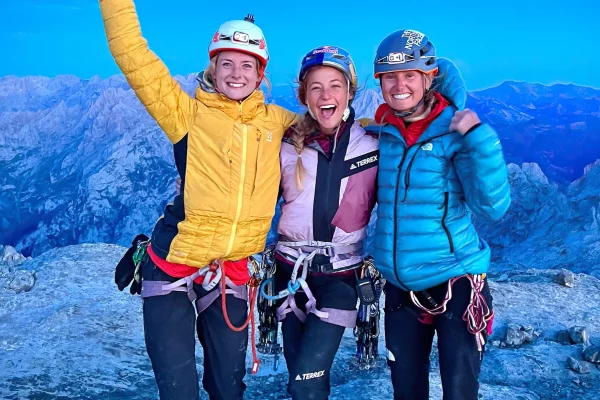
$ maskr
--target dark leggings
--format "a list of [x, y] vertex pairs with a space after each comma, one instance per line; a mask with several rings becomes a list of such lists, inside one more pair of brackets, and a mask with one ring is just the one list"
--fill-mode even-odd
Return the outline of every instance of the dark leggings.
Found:
[[[245, 359], [248, 340], [248, 329], [236, 333], [225, 324], [220, 295], [204, 312], [197, 316], [195, 308], [188, 298], [186, 292], [172, 292], [168, 295], [145, 298], [143, 302], [143, 314], [146, 348], [151, 361], [161, 400], [182, 399], [199, 399], [199, 385], [195, 354], [195, 328], [204, 352], [204, 365], [203, 386], [211, 400], [224, 399], [242, 399], [246, 386], [243, 381], [245, 374]], [[227, 294], [226, 301], [229, 318], [234, 326], [240, 326], [246, 319], [248, 306], [247, 302]], [[167, 281], [172, 282], [176, 280], [162, 271], [148, 258], [142, 268], [142, 280]], [[196, 283], [194, 289], [199, 298], [209, 293]]]
[[[386, 299], [385, 328], [386, 344], [388, 351], [388, 363], [390, 367], [395, 400], [429, 400], [429, 375], [430, 363], [429, 358], [435, 333], [437, 330], [440, 372], [442, 383], [444, 400], [477, 400], [479, 387], [478, 381], [483, 353], [478, 352], [475, 336], [468, 331], [466, 323], [461, 318], [470, 301], [471, 286], [467, 279], [460, 279], [453, 285], [453, 295], [447, 306], [447, 313], [434, 317], [424, 323], [426, 316], [411, 303], [409, 293], [389, 284], [385, 287]], [[439, 304], [446, 294], [447, 283], [427, 290]], [[492, 307], [492, 299], [487, 282], [482, 292], [490, 308]], [[427, 305], [426, 301], [420, 297], [421, 305]]]
[[[320, 400], [327, 399], [330, 393], [330, 370], [341, 341], [345, 328], [340, 326], [325, 322], [312, 313], [308, 315], [304, 324], [292, 313], [288, 313], [282, 323], [283, 349], [289, 373], [288, 390], [293, 400], [315, 399]], [[321, 276], [308, 275], [307, 283], [316, 300], [317, 310], [325, 307], [346, 310], [355, 310], [358, 298], [356, 293], [354, 276], [342, 277], [333, 275]], [[285, 288], [291, 276], [291, 265], [278, 261], [275, 277], [275, 288], [277, 292]], [[304, 293], [298, 292], [295, 297], [298, 306], [302, 311], [308, 299]]]

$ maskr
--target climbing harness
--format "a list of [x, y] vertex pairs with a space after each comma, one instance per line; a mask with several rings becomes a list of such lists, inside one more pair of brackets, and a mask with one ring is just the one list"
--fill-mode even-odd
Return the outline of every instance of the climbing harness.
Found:
[[[362, 258], [356, 255], [362, 248], [362, 242], [354, 244], [340, 244], [329, 242], [307, 240], [294, 242], [288, 241], [278, 241], [276, 248], [276, 252], [288, 260], [294, 263], [293, 272], [286, 288], [277, 294], [268, 294], [265, 289], [268, 284], [274, 281], [273, 276], [263, 282], [260, 291], [261, 295], [268, 300], [274, 301], [286, 298], [284, 302], [276, 311], [278, 321], [282, 321], [288, 313], [292, 312], [304, 323], [309, 313], [313, 313], [323, 321], [344, 327], [354, 328], [356, 324], [356, 310], [343, 310], [324, 307], [320, 310], [316, 308], [316, 300], [306, 281], [309, 272], [332, 273], [350, 270], [360, 267]], [[322, 266], [313, 265], [313, 260], [316, 255], [325, 255], [331, 258], [337, 257], [339, 259]], [[303, 291], [308, 299], [304, 311], [299, 309], [295, 300], [295, 294], [299, 291]]]
[[360, 370], [366, 370], [374, 367], [379, 355], [378, 350], [379, 337], [380, 329], [379, 325], [380, 319], [380, 298], [383, 282], [380, 274], [376, 269], [372, 259], [369, 256], [365, 261], [362, 267], [360, 277], [357, 281], [357, 288], [359, 295], [359, 304], [354, 335], [356, 338], [357, 351], [356, 352], [356, 362]]
[[[279, 355], [282, 351], [282, 347], [278, 341], [278, 322], [276, 311], [277, 307], [274, 300], [261, 295], [257, 300], [257, 304], [259, 323], [259, 335], [257, 347], [258, 351], [263, 354], [273, 355], [273, 369], [277, 371], [279, 363]], [[275, 291], [274, 286], [273, 276], [276, 270], [276, 265], [274, 257], [274, 247], [271, 246], [266, 248], [262, 255], [260, 267], [261, 277], [265, 283], [261, 286], [261, 293], [265, 293], [268, 296], [273, 296]]]
[[[208, 308], [222, 293], [230, 294], [239, 299], [249, 302], [249, 313], [244, 323], [239, 327], [235, 327], [231, 322], [227, 313], [226, 296], [221, 296], [221, 304], [225, 321], [229, 328], [237, 332], [243, 331], [251, 323], [252, 338], [255, 334], [255, 325], [254, 308], [260, 283], [259, 268], [258, 263], [253, 257], [249, 257], [248, 262], [250, 277], [249, 282], [245, 285], [235, 285], [226, 275], [226, 265], [219, 259], [206, 266], [201, 268], [192, 275], [179, 279], [174, 282], [144, 280], [142, 285], [141, 298], [166, 295], [174, 291], [186, 292], [189, 300], [195, 303], [198, 315]], [[201, 286], [209, 292], [199, 300], [194, 289], [194, 280], [201, 276], [205, 277]], [[257, 356], [255, 343], [252, 339], [252, 349], [253, 363], [250, 373], [257, 374], [260, 362]]]
[[[433, 308], [427, 308], [421, 304], [414, 291], [410, 291], [410, 297], [415, 306], [421, 310], [432, 316], [446, 314], [447, 303], [452, 299], [452, 287], [455, 282], [463, 278], [467, 278], [471, 285], [471, 289], [470, 302], [462, 316], [462, 320], [466, 322], [469, 332], [475, 335], [476, 340], [479, 352], [483, 352], [483, 347], [485, 343], [484, 332], [488, 326], [488, 323], [494, 318], [494, 312], [489, 307], [482, 293], [485, 282], [485, 274], [474, 275], [469, 274], [451, 278], [448, 282], [448, 287], [446, 295], [441, 304], [437, 304], [433, 298], [425, 291], [423, 291], [427, 300]], [[452, 314], [447, 317], [452, 318]]]

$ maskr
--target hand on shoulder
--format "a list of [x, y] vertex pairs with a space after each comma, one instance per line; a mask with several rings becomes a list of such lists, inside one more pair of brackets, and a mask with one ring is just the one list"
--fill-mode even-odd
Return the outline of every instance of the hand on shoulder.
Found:
[[364, 128], [368, 126], [376, 125], [375, 120], [371, 118], [362, 117], [364, 118], [360, 118], [356, 119], [356, 123], [357, 122]]

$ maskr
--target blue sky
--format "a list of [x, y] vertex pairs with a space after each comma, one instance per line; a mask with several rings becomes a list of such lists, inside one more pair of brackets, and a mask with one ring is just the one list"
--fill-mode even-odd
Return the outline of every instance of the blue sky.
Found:
[[[202, 70], [207, 62], [207, 46], [218, 26], [225, 20], [242, 18], [248, 13], [255, 14], [257, 23], [265, 32], [271, 55], [269, 68], [273, 83], [287, 83], [293, 80], [302, 56], [313, 47], [329, 44], [346, 48], [355, 60], [361, 82], [371, 79], [372, 63], [377, 45], [387, 34], [402, 28], [417, 29], [427, 34], [436, 46], [439, 55], [454, 60], [461, 70], [469, 88], [473, 90], [494, 86], [506, 80], [514, 80], [545, 83], [568, 82], [600, 88], [600, 74], [592, 67], [600, 64], [600, 30], [592, 28], [600, 11], [600, 0], [544, 1], [540, 0], [462, 1], [389, 2], [353, 1], [239, 1], [235, 0], [211, 2], [200, 0], [137, 0], [136, 5], [144, 34], [152, 48], [165, 62], [173, 74], [187, 74]], [[119, 73], [108, 51], [97, 0], [0, 0], [0, 75], [44, 75], [73, 74], [86, 79], [95, 75], [106, 77]]]

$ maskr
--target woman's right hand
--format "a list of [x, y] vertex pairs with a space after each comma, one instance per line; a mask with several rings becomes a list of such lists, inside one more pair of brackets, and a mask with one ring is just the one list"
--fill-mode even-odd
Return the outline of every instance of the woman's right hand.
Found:
[[133, 0], [103, 0], [99, 2], [110, 52], [139, 99], [169, 138], [172, 143], [178, 143], [190, 130], [198, 104], [187, 93], [183, 91], [178, 82], [171, 76], [167, 67], [155, 53], [151, 51], [146, 40], [143, 36]]

